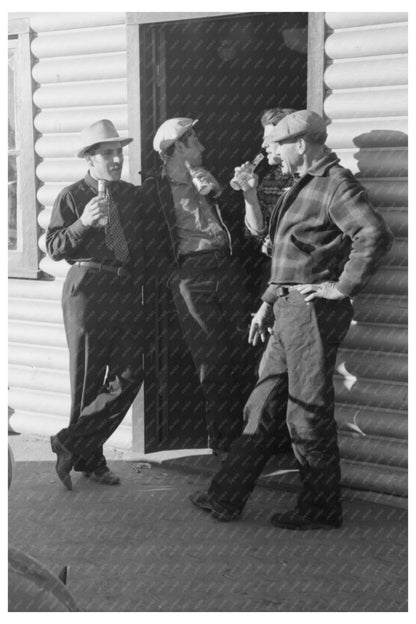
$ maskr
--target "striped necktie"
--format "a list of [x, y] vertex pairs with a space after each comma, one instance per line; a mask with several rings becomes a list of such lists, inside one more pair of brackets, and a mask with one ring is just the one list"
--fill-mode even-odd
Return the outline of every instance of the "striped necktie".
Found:
[[127, 243], [121, 224], [117, 207], [108, 189], [106, 189], [106, 192], [108, 204], [108, 222], [105, 228], [105, 239], [106, 245], [114, 254], [117, 260], [122, 264], [128, 263], [129, 259], [129, 255]]

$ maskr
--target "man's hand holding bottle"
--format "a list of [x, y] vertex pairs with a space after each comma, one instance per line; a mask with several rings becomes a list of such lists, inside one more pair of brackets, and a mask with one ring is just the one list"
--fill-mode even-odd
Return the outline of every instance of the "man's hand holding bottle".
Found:
[[253, 161], [248, 161], [239, 167], [236, 167], [234, 171], [234, 176], [230, 182], [231, 187], [235, 190], [240, 190], [246, 193], [251, 191], [255, 191], [258, 185], [258, 176], [253, 172], [264, 157], [261, 153], [255, 157]]
[[108, 207], [107, 206], [107, 200], [98, 196], [94, 196], [86, 205], [80, 219], [85, 227], [93, 227], [97, 228], [102, 227], [101, 221], [107, 216]]
[[202, 195], [206, 195], [211, 192], [216, 196], [220, 195], [222, 191], [222, 187], [212, 174], [208, 170], [201, 166], [191, 166], [186, 160], [185, 163], [191, 177], [193, 183], [198, 192]]

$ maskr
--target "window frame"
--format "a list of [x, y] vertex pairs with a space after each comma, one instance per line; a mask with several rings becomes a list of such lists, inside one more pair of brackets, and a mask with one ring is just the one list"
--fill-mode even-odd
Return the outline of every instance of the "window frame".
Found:
[[19, 234], [21, 238], [21, 249], [8, 251], [8, 277], [36, 279], [40, 276], [39, 259], [37, 211], [38, 206], [37, 197], [34, 116], [31, 43], [33, 32], [30, 27], [29, 18], [9, 20], [8, 31], [8, 39], [16, 39], [15, 68], [15, 102], [16, 124], [18, 131], [18, 140], [16, 148], [13, 152], [19, 156], [17, 160], [17, 178], [19, 182], [17, 194], [17, 217], [20, 222]]

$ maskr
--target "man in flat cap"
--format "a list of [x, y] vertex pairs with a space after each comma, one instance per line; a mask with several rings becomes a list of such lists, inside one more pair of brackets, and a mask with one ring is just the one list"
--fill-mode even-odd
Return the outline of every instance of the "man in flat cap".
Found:
[[[247, 333], [250, 319], [248, 298], [245, 288], [245, 275], [232, 254], [232, 242], [230, 232], [223, 219], [224, 200], [219, 183], [202, 165], [203, 147], [195, 131], [196, 120], [188, 118], [173, 118], [165, 121], [156, 132], [153, 144], [163, 163], [162, 173], [147, 177], [142, 187], [146, 209], [150, 211], [146, 222], [154, 224], [152, 236], [149, 229], [149, 257], [153, 255], [155, 271], [161, 282], [170, 286], [183, 334], [195, 366], [206, 405], [206, 420], [209, 446], [221, 460], [228, 452], [231, 442], [241, 434], [243, 424], [242, 411], [253, 377], [254, 361], [247, 349]], [[178, 410], [180, 410], [181, 388], [178, 387]]]
[[91, 479], [104, 485], [117, 485], [121, 480], [108, 467], [103, 452], [103, 445], [121, 422], [134, 399], [142, 381], [140, 323], [140, 292], [142, 280], [142, 225], [136, 186], [121, 180], [123, 161], [123, 147], [131, 142], [132, 138], [122, 138], [110, 120], [102, 119], [82, 130], [78, 157], [85, 158], [89, 168], [84, 178], [63, 189], [55, 201], [46, 237], [47, 252], [55, 261], [64, 260], [71, 265], [64, 283], [62, 297], [63, 314], [70, 359], [71, 409], [69, 426], [51, 437], [51, 448], [57, 455], [56, 472], [67, 489], [72, 490], [71, 469], [82, 472]]
[[[325, 147], [326, 125], [321, 115], [305, 110], [290, 114], [280, 121], [268, 136], [266, 148], [268, 155], [278, 154], [289, 172], [299, 171], [300, 178], [278, 201], [270, 219], [269, 234], [273, 243], [271, 275], [261, 306], [252, 321], [249, 338], [252, 344], [265, 340], [268, 331], [271, 335], [266, 350], [260, 377], [245, 407], [247, 424], [242, 436], [235, 442], [225, 463], [212, 480], [207, 492], [197, 492], [190, 497], [195, 505], [210, 512], [215, 519], [225, 521], [239, 517], [259, 475], [273, 452], [282, 418], [286, 420], [299, 470], [301, 484], [296, 509], [275, 513], [270, 520], [277, 527], [298, 530], [341, 527], [342, 511], [340, 492], [340, 463], [334, 409], [333, 375], [338, 347], [348, 331], [353, 315], [351, 299], [363, 287], [390, 246], [392, 235], [386, 224], [369, 202], [366, 191], [350, 172], [341, 166], [336, 155]], [[274, 410], [266, 409], [266, 403], [274, 402]]]

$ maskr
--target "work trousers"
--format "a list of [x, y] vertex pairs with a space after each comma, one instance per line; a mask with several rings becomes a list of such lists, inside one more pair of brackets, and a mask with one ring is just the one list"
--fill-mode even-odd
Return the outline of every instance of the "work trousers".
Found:
[[206, 418], [209, 447], [215, 450], [229, 450], [230, 444], [241, 434], [243, 427], [243, 408], [254, 381], [254, 359], [248, 344], [249, 308], [249, 299], [245, 284], [245, 275], [242, 269], [228, 256], [221, 252], [210, 252], [186, 257], [170, 280], [174, 302], [177, 310], [184, 338], [194, 362], [206, 403]]
[[143, 380], [140, 311], [134, 298], [131, 278], [75, 265], [69, 271], [64, 285], [62, 297], [63, 314], [70, 359], [71, 409], [69, 426], [58, 433], [59, 440], [74, 456], [74, 470], [90, 472], [105, 469], [106, 463], [103, 453], [103, 445], [116, 429], [123, 419], [135, 397]]
[[211, 482], [208, 493], [219, 506], [230, 511], [241, 511], [254, 487], [256, 481], [272, 454], [277, 442], [282, 423], [286, 420], [295, 456], [299, 466], [301, 490], [298, 496], [298, 511], [312, 519], [337, 520], [342, 518], [340, 491], [340, 464], [334, 408], [333, 376], [337, 350], [348, 330], [352, 319], [352, 305], [348, 298], [337, 301], [317, 299], [307, 304], [303, 295], [294, 290], [285, 296], [279, 297], [274, 305], [275, 320], [272, 334], [262, 363], [261, 375], [245, 407], [246, 426], [242, 436], [232, 446], [229, 456]]

